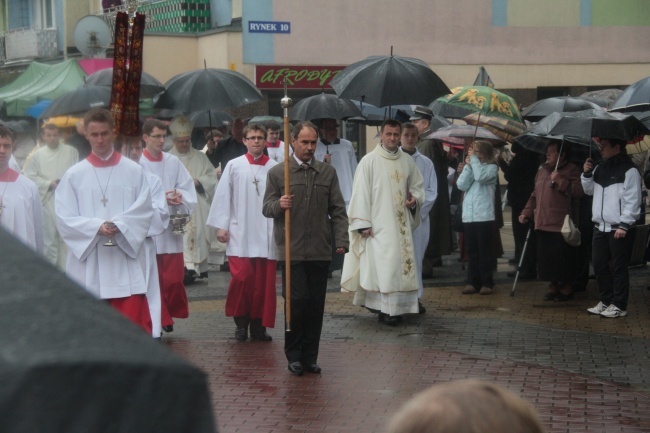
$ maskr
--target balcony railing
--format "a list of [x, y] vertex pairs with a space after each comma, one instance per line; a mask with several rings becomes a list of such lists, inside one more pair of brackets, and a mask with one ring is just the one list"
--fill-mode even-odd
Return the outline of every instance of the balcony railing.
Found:
[[13, 60], [25, 58], [55, 57], [59, 52], [57, 38], [57, 28], [51, 28], [44, 29], [34, 28], [20, 28], [6, 31], [2, 37], [4, 42], [0, 51], [4, 51], [2, 60]]

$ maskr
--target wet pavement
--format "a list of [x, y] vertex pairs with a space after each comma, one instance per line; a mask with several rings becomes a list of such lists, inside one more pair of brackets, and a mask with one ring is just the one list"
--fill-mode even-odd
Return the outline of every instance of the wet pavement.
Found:
[[492, 296], [461, 295], [465, 272], [456, 254], [444, 257], [444, 266], [436, 269], [433, 279], [424, 280], [426, 314], [406, 316], [404, 323], [394, 328], [378, 323], [376, 316], [351, 304], [352, 294], [338, 292], [340, 273], [335, 273], [329, 284], [319, 360], [323, 373], [296, 377], [289, 374], [283, 351], [283, 300], [279, 297], [275, 329], [269, 329], [273, 342], [241, 342], [234, 340], [234, 322], [223, 314], [229, 273], [211, 269], [208, 280], [189, 285], [190, 318], [176, 322], [175, 331], [162, 339], [169, 348], [207, 372], [217, 424], [221, 433], [242, 432], [384, 432], [389, 418], [413, 394], [437, 382], [476, 377], [495, 382], [534, 404], [548, 432], [650, 432], [650, 293], [647, 289], [650, 271], [647, 267], [632, 268], [629, 316], [611, 320], [589, 315], [584, 311], [598, 302], [595, 281], [591, 280], [587, 291], [564, 303], [542, 301], [548, 284], [536, 281], [518, 283], [515, 297], [509, 296], [513, 280], [506, 277], [513, 248], [511, 231], [506, 225], [501, 233], [506, 253], [495, 274], [496, 290]]

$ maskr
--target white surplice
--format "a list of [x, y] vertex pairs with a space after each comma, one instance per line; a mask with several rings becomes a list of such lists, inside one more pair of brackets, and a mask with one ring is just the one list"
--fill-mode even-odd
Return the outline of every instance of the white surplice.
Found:
[[[146, 171], [156, 175], [161, 179], [165, 192], [175, 190], [182, 193], [184, 206], [175, 206], [169, 210], [170, 217], [177, 213], [193, 213], [197, 203], [197, 197], [192, 177], [177, 157], [168, 153], [162, 152], [162, 160], [158, 161], [153, 161], [147, 158], [144, 153], [140, 160], [140, 164]], [[164, 233], [154, 238], [158, 254], [174, 254], [183, 252], [183, 236], [172, 234], [173, 226], [170, 224]]]
[[[422, 176], [412, 158], [400, 150], [392, 154], [378, 144], [374, 151], [363, 157], [356, 171], [352, 196], [348, 212], [349, 219], [350, 251], [346, 254], [342, 272], [341, 285], [343, 291], [355, 291], [353, 304], [380, 311], [391, 316], [418, 312], [418, 285], [416, 260], [412, 232], [420, 223], [420, 209], [425, 199]], [[409, 191], [416, 200], [415, 214], [404, 205]], [[375, 237], [363, 238], [358, 230], [371, 227]]]
[[319, 138], [314, 156], [318, 161], [324, 161], [325, 156], [328, 152], [331, 156], [331, 165], [336, 171], [340, 188], [347, 208], [351, 200], [354, 178], [358, 163], [355, 150], [351, 142], [344, 139], [338, 139], [339, 143], [326, 145]]
[[264, 217], [262, 213], [263, 198], [266, 188], [267, 174], [271, 167], [278, 164], [270, 158], [265, 165], [252, 165], [245, 154], [230, 161], [222, 175], [215, 195], [207, 222], [212, 227], [229, 231], [230, 239], [226, 248], [226, 255], [239, 257], [276, 259], [276, 246], [273, 236], [273, 219]]
[[198, 150], [191, 148], [187, 154], [180, 154], [174, 146], [169, 153], [178, 157], [191, 176], [199, 182], [203, 188], [203, 192], [197, 192], [197, 204], [189, 223], [185, 226], [186, 232], [183, 237], [184, 247], [184, 259], [186, 268], [195, 270], [198, 275], [207, 271], [209, 251], [212, 245], [216, 240], [216, 234], [212, 228], [207, 226], [206, 223], [218, 181], [215, 169], [206, 155]]
[[0, 176], [0, 225], [9, 233], [37, 252], [43, 254], [44, 249], [41, 202], [37, 187], [31, 180], [8, 167]]
[[78, 151], [70, 145], [60, 144], [55, 149], [46, 145], [39, 148], [26, 162], [23, 168], [23, 174], [32, 180], [38, 186], [43, 208], [43, 221], [45, 256], [50, 263], [57, 265], [63, 272], [65, 268], [65, 260], [67, 253], [67, 249], [56, 227], [56, 218], [54, 210], [54, 196], [57, 191], [50, 188], [52, 181], [60, 179], [68, 169], [78, 162], [79, 158]]
[[[285, 144], [282, 140], [278, 140], [279, 144], [278, 147], [270, 147], [267, 141], [267, 150], [269, 158], [273, 160], [278, 163], [284, 162], [284, 157], [285, 153], [284, 148], [285, 148]], [[290, 146], [289, 151], [289, 155], [293, 155], [293, 150]]]
[[423, 177], [424, 181], [425, 200], [420, 209], [420, 223], [413, 233], [413, 241], [416, 258], [418, 285], [418, 295], [420, 299], [423, 293], [422, 272], [422, 263], [428, 243], [430, 235], [430, 226], [429, 213], [434, 204], [437, 197], [437, 181], [435, 168], [431, 160], [416, 149], [412, 157], [415, 163]]
[[[109, 160], [120, 159], [115, 166], [96, 167], [86, 159], [70, 168], [62, 178], [55, 197], [55, 208], [58, 230], [68, 247], [66, 274], [96, 297], [102, 299], [123, 298], [148, 292], [142, 264], [146, 259], [142, 246], [150, 228], [154, 212], [148, 183], [143, 170], [138, 164], [114, 152]], [[106, 221], [112, 221], [121, 231], [112, 239], [117, 246], [103, 246], [109, 239], [98, 234], [99, 227]]]
[[143, 247], [144, 252], [142, 265], [147, 287], [146, 295], [152, 322], [152, 336], [155, 338], [160, 337], [162, 331], [161, 318], [162, 299], [161, 294], [156, 256], [156, 247], [153, 237], [162, 234], [166, 229], [169, 223], [169, 216], [165, 193], [160, 180], [156, 175], [146, 172], [144, 172], [151, 192], [152, 205], [154, 210], [151, 224], [147, 234]]

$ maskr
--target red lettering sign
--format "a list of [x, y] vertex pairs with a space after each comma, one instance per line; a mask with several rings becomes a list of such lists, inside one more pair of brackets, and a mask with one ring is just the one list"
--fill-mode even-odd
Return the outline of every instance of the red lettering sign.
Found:
[[260, 89], [284, 89], [283, 81], [286, 76], [289, 89], [316, 89], [329, 88], [329, 82], [346, 66], [294, 66], [272, 65], [257, 65], [255, 68], [255, 84]]

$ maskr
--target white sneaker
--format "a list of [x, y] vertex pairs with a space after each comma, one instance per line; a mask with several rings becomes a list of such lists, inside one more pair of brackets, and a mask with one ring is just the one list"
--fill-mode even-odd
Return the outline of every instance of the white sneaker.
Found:
[[612, 318], [623, 317], [627, 316], [627, 312], [618, 308], [614, 305], [612, 304], [608, 306], [606, 310], [601, 313], [600, 316], [606, 318]]
[[599, 315], [605, 311], [608, 307], [608, 305], [605, 305], [603, 302], [599, 302], [595, 307], [589, 308], [587, 309], [588, 313], [596, 315]]

